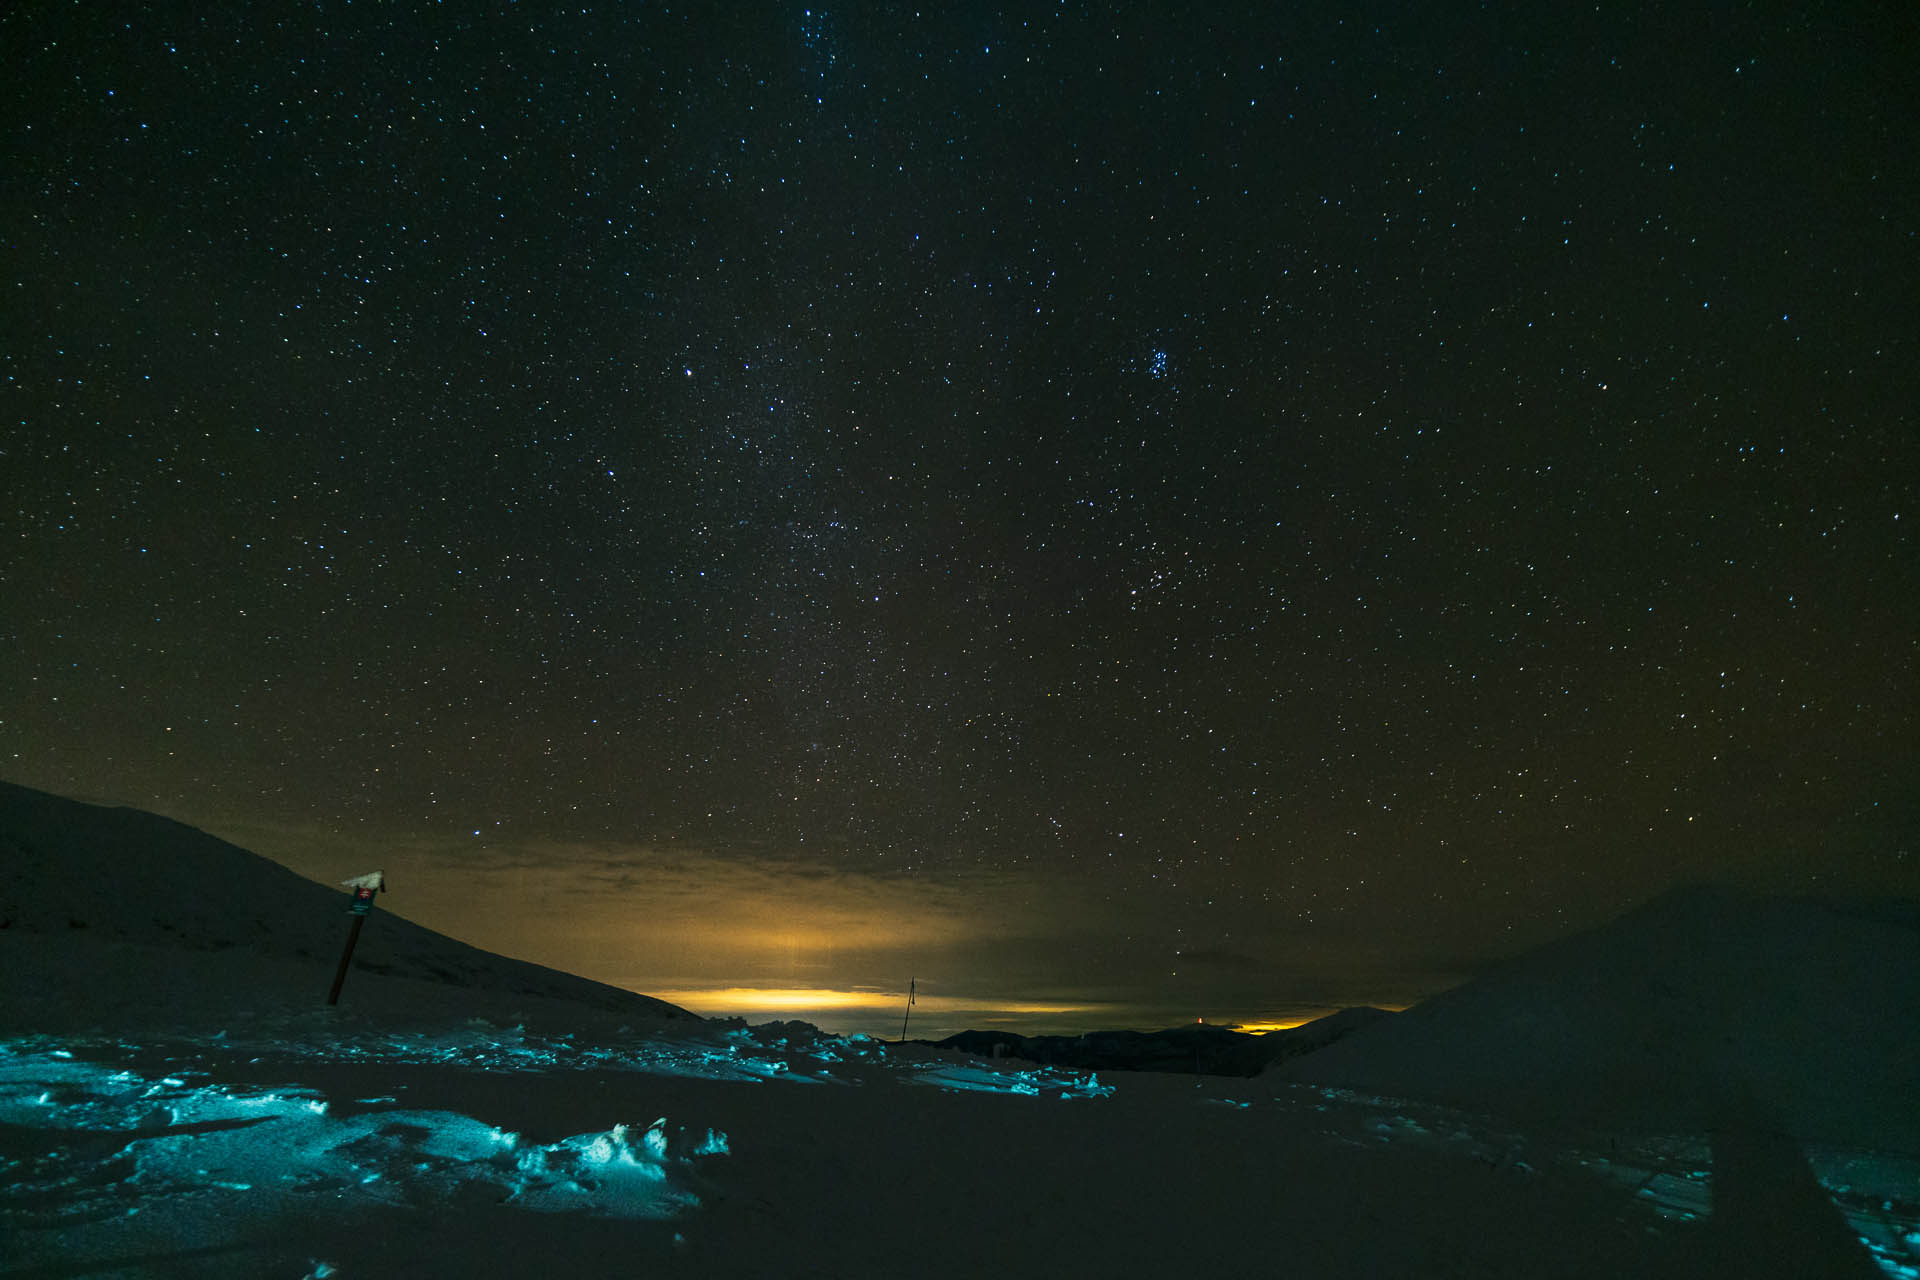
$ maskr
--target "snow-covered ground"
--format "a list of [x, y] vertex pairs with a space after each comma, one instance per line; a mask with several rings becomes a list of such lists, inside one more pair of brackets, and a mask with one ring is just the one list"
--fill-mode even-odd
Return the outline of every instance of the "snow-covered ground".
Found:
[[1089, 1275], [1887, 1277], [1920, 1280], [1920, 1057], [1915, 1054], [1920, 935], [1906, 917], [1710, 895], [1668, 901], [1588, 937], [1569, 940], [1255, 1079], [1077, 1071], [819, 1033], [803, 1024], [700, 1021], [667, 1004], [483, 953], [378, 913], [367, 931], [373, 967], [353, 971], [339, 1007], [324, 1005], [342, 898], [174, 823], [0, 788], [0, 1277], [871, 1276]]
[[[0, 1222], [8, 1275], [385, 1276], [451, 1275], [964, 1276], [1001, 1272], [1130, 1275], [1196, 1274], [1219, 1266], [1290, 1275], [1693, 1275], [1751, 1247], [1716, 1227], [1713, 1134], [1539, 1134], [1442, 1106], [1293, 1083], [1126, 1074], [1109, 1078], [822, 1035], [798, 1024], [688, 1026], [683, 1020], [557, 1036], [477, 1019], [423, 1028], [316, 1011], [243, 1021], [224, 1033], [16, 1036], [0, 1044]], [[1855, 1238], [1868, 1242], [1888, 1276], [1920, 1276], [1919, 1161], [1892, 1153], [1833, 1148], [1809, 1153]]]

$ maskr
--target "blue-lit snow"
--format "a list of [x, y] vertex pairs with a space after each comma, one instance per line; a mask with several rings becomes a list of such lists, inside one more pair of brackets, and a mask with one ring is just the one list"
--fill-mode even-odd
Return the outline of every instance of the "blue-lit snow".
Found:
[[[0, 1220], [20, 1224], [24, 1206], [63, 1201], [71, 1212], [141, 1212], [168, 1198], [227, 1192], [325, 1193], [395, 1204], [429, 1204], [478, 1187], [512, 1208], [619, 1218], [666, 1218], [699, 1205], [689, 1176], [698, 1166], [732, 1153], [729, 1135], [709, 1126], [671, 1126], [665, 1117], [642, 1129], [625, 1122], [544, 1145], [456, 1112], [405, 1109], [390, 1096], [355, 1099], [345, 1115], [311, 1087], [246, 1088], [208, 1082], [203, 1071], [176, 1065], [192, 1048], [174, 1041], [162, 1047], [124, 1040], [60, 1043], [39, 1037], [0, 1043], [0, 1123], [53, 1136], [48, 1152], [0, 1170]], [[803, 1025], [727, 1026], [675, 1037], [642, 1034], [594, 1044], [476, 1021], [458, 1030], [418, 1033], [287, 1027], [272, 1035], [219, 1035], [219, 1052], [294, 1070], [311, 1063], [449, 1067], [488, 1073], [624, 1072], [737, 1083], [858, 1084], [878, 1078], [954, 1091], [1062, 1099], [1105, 1097], [1113, 1091], [1091, 1074], [934, 1061], [889, 1061], [885, 1044], [869, 1038], [824, 1036]], [[164, 1053], [174, 1059], [165, 1070], [138, 1070], [112, 1063]]]
[[[1014, 1106], [1112, 1098], [1116, 1087], [1087, 1072], [896, 1050], [869, 1037], [830, 1037], [802, 1024], [705, 1024], [701, 1028], [634, 1032], [592, 1042], [475, 1021], [451, 1030], [412, 1033], [309, 1021], [199, 1039], [0, 1040], [0, 1125], [39, 1136], [0, 1162], [0, 1233], [183, 1208], [192, 1213], [226, 1195], [258, 1215], [263, 1195], [297, 1209], [303, 1198], [427, 1207], [479, 1195], [511, 1211], [659, 1221], [699, 1211], [704, 1187], [725, 1187], [730, 1155], [754, 1135], [720, 1130], [704, 1116], [607, 1115], [605, 1128], [542, 1143], [458, 1111], [407, 1108], [389, 1094], [360, 1090], [334, 1098], [308, 1084], [242, 1085], [215, 1082], [203, 1065], [213, 1056], [294, 1078], [314, 1065], [366, 1064], [561, 1078], [584, 1073], [624, 1073], [754, 1086], [772, 1083], [850, 1088], [908, 1086], [1005, 1097]], [[1292, 1083], [1232, 1092], [1196, 1082], [1193, 1104], [1251, 1114], [1274, 1110], [1306, 1119], [1322, 1141], [1353, 1148], [1427, 1149], [1524, 1178], [1573, 1175], [1615, 1188], [1670, 1222], [1683, 1224], [1712, 1214], [1711, 1144], [1707, 1134], [1618, 1135], [1582, 1142], [1524, 1134], [1481, 1116], [1408, 1100]], [[1809, 1145], [1809, 1164], [1887, 1277], [1920, 1280], [1920, 1160], [1886, 1153]]]
[[128, 1214], [150, 1209], [157, 1201], [212, 1192], [322, 1193], [394, 1204], [437, 1203], [473, 1186], [489, 1190], [503, 1203], [538, 1212], [578, 1212], [613, 1218], [663, 1218], [699, 1203], [683, 1175], [699, 1161], [728, 1153], [726, 1136], [708, 1129], [696, 1135], [659, 1119], [638, 1134], [626, 1123], [544, 1145], [523, 1143], [519, 1135], [458, 1113], [391, 1108], [335, 1116], [325, 1096], [304, 1087], [249, 1090], [103, 1066], [58, 1050], [18, 1043], [0, 1047], [0, 1123], [83, 1141], [53, 1144], [40, 1157], [11, 1168], [0, 1192], [0, 1215], [11, 1217], [24, 1205], [64, 1199], [71, 1214], [122, 1204]]
[[295, 1028], [269, 1039], [228, 1039], [226, 1043], [285, 1058], [443, 1066], [494, 1072], [617, 1070], [695, 1079], [741, 1082], [778, 1080], [814, 1084], [849, 1084], [848, 1070], [887, 1062], [886, 1045], [867, 1036], [827, 1036], [801, 1024], [772, 1023], [752, 1028], [722, 1022], [697, 1033], [625, 1035], [603, 1042], [581, 1042], [569, 1035], [534, 1035], [521, 1026], [497, 1027], [478, 1020], [459, 1030], [415, 1033], [380, 1030], [356, 1031], [331, 1028]]
[[913, 1083], [928, 1084], [956, 1092], [1010, 1093], [1024, 1096], [1066, 1099], [1107, 1097], [1113, 1093], [1112, 1087], [1101, 1084], [1095, 1074], [1075, 1072], [1046, 1067], [1017, 1071], [995, 1070], [984, 1066], [941, 1064], [921, 1068], [910, 1078]]
[[886, 1043], [861, 1035], [842, 1037], [820, 1033], [805, 1024], [771, 1023], [753, 1027], [724, 1024], [698, 1033], [640, 1034], [591, 1043], [531, 1033], [521, 1026], [498, 1028], [479, 1021], [461, 1030], [416, 1034], [386, 1031], [360, 1033], [292, 1034], [265, 1040], [228, 1039], [225, 1044], [281, 1059], [455, 1067], [490, 1072], [606, 1070], [728, 1082], [780, 1081], [803, 1084], [850, 1085], [876, 1075], [956, 1091], [1065, 1098], [1101, 1098], [1113, 1092], [1092, 1073], [1058, 1068], [923, 1060], [890, 1056]]

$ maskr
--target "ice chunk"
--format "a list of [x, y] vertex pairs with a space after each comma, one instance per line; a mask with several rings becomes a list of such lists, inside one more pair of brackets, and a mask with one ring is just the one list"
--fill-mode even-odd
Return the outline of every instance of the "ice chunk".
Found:
[[118, 1135], [121, 1140], [75, 1146], [76, 1160], [61, 1166], [56, 1183], [28, 1180], [11, 1189], [31, 1202], [54, 1199], [127, 1200], [107, 1210], [130, 1213], [168, 1198], [244, 1193], [258, 1210], [260, 1194], [299, 1195], [319, 1190], [386, 1203], [430, 1204], [449, 1200], [467, 1186], [493, 1187], [499, 1199], [524, 1209], [633, 1219], [669, 1217], [699, 1202], [684, 1186], [686, 1170], [695, 1157], [727, 1154], [727, 1136], [712, 1129], [684, 1155], [676, 1154], [663, 1117], [641, 1132], [624, 1125], [532, 1146], [515, 1133], [459, 1112], [375, 1109], [347, 1117], [334, 1116], [316, 1091], [300, 1088], [245, 1090], [219, 1086], [177, 1087], [85, 1062], [55, 1051], [26, 1052], [0, 1044], [0, 1122], [36, 1129]]

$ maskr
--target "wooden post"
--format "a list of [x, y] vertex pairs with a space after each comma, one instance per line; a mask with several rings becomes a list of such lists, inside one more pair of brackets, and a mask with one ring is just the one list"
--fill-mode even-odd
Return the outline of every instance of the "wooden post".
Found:
[[356, 913], [353, 917], [348, 937], [327, 998], [328, 1005], [333, 1006], [337, 1004], [349, 967], [352, 954], [365, 921], [365, 915]]
[[375, 894], [386, 889], [383, 872], [376, 871], [341, 882], [354, 891], [348, 910], [353, 916], [348, 937], [327, 998], [328, 1006], [336, 1006], [350, 966], [351, 958], [367, 914], [371, 911]]
[[917, 978], [911, 978], [910, 983], [910, 988], [906, 1011], [903, 1015], [902, 1031], [900, 1038], [901, 1044], [905, 1041], [908, 1022], [910, 1018], [911, 1009], [915, 1001], [914, 991]]

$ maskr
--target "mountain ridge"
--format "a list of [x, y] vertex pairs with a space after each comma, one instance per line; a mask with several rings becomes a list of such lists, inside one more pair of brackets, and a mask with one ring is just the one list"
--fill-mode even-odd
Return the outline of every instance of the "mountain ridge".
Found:
[[1157, 1031], [1102, 1030], [1073, 1035], [1023, 1036], [1012, 1032], [967, 1030], [940, 1040], [914, 1042], [989, 1057], [1010, 1057], [1045, 1065], [1082, 1070], [1120, 1070], [1253, 1077], [1277, 1063], [1315, 1051], [1393, 1014], [1370, 1006], [1353, 1006], [1293, 1028], [1257, 1033], [1206, 1024], [1178, 1026]]
[[[197, 953], [238, 953], [332, 968], [345, 939], [349, 894], [306, 879], [271, 860], [168, 817], [129, 807], [93, 805], [0, 780], [0, 937], [41, 935]], [[695, 1015], [668, 1002], [472, 946], [377, 908], [353, 955], [354, 972], [579, 1004], [599, 1011], [638, 1017], [695, 1019]]]

